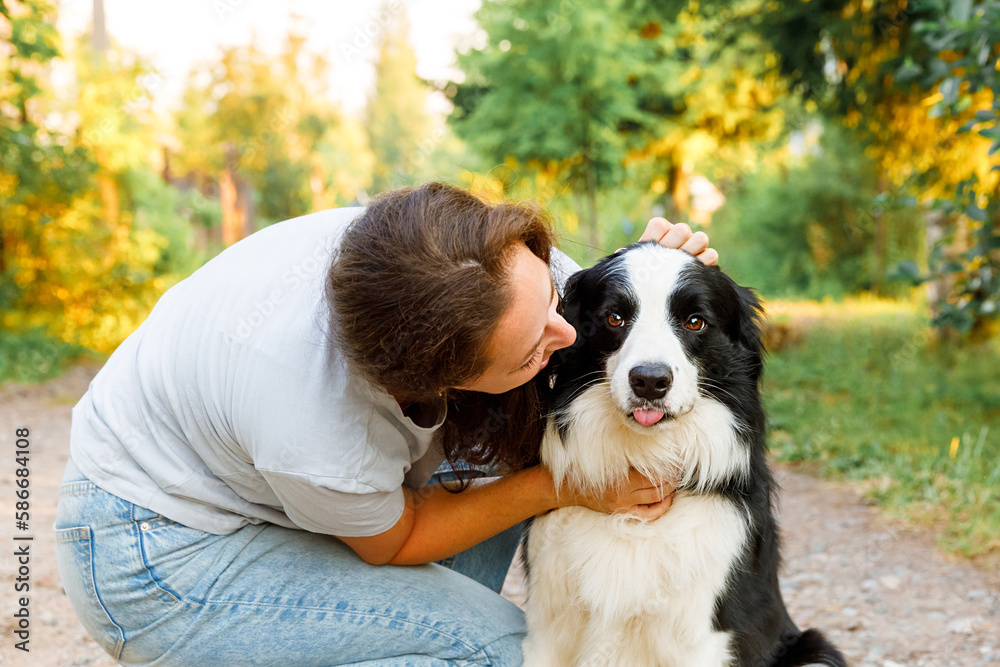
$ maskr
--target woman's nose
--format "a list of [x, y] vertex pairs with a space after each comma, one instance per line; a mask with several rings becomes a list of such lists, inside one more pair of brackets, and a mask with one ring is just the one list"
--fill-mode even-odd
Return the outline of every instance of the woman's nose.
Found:
[[566, 321], [562, 316], [557, 314], [556, 316], [559, 335], [558, 339], [560, 342], [559, 348], [567, 347], [571, 345], [575, 342], [577, 335], [575, 328]]

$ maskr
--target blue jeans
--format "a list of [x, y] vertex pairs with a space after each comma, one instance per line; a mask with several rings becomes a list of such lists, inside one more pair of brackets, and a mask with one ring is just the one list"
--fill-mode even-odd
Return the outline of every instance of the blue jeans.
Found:
[[69, 459], [60, 489], [55, 523], [57, 562], [65, 591], [84, 627], [103, 649], [123, 665], [233, 666], [364, 665], [520, 665], [525, 624], [522, 610], [499, 594], [523, 528], [523, 523], [445, 561], [414, 566], [368, 565], [336, 537], [264, 523], [246, 526], [228, 535], [217, 535], [190, 528], [103, 490], [88, 480]]

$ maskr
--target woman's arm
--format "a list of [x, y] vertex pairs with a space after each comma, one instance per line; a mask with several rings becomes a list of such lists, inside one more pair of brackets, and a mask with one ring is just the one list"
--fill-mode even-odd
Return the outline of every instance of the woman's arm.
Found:
[[593, 497], [567, 490], [557, 497], [552, 476], [546, 467], [540, 465], [516, 472], [491, 482], [474, 484], [459, 494], [449, 492], [439, 485], [414, 490], [403, 486], [406, 503], [402, 516], [393, 528], [378, 535], [367, 537], [341, 537], [362, 559], [371, 564], [418, 564], [437, 561], [470, 548], [532, 516], [560, 507], [580, 505], [602, 512], [629, 512], [646, 519], [656, 518], [669, 510], [673, 489], [669, 485], [658, 487], [634, 471], [622, 491], [610, 490], [601, 497]]

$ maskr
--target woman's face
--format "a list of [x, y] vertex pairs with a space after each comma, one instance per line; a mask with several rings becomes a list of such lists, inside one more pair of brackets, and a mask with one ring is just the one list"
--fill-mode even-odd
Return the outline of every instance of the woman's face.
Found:
[[576, 337], [576, 331], [556, 312], [558, 298], [548, 265], [532, 253], [528, 247], [522, 243], [516, 247], [511, 270], [511, 279], [514, 295], [511, 306], [502, 317], [490, 342], [487, 353], [490, 361], [485, 372], [471, 383], [457, 388], [493, 394], [505, 393], [531, 380], [548, 362], [550, 356], [557, 350], [571, 345]]

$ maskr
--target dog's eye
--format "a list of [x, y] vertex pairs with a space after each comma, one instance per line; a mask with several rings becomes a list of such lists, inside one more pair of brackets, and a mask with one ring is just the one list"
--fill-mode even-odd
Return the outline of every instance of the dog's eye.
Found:
[[624, 324], [624, 319], [616, 313], [610, 313], [607, 317], [607, 321], [610, 326], [615, 327], [620, 327]]
[[707, 324], [705, 320], [699, 316], [695, 315], [691, 315], [685, 322], [684, 327], [692, 331], [699, 331], [705, 328]]

